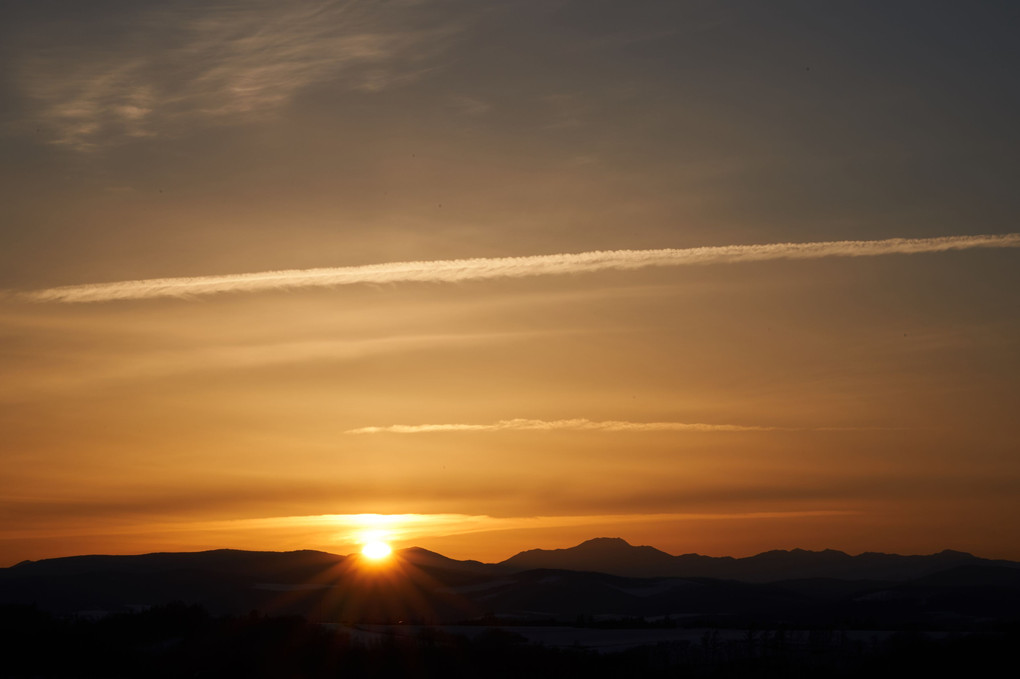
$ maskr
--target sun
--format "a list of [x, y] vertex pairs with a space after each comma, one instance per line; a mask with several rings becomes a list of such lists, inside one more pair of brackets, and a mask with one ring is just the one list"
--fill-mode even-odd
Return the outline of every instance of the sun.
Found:
[[378, 541], [374, 541], [365, 544], [361, 551], [364, 556], [372, 560], [380, 560], [385, 558], [391, 554], [392, 550], [390, 546], [384, 542]]

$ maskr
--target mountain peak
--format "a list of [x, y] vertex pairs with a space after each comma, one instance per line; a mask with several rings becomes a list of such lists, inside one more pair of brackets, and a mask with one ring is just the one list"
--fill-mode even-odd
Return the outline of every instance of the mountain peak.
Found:
[[570, 548], [549, 550], [535, 549], [521, 552], [499, 565], [519, 570], [543, 569], [547, 568], [598, 572], [648, 577], [666, 575], [673, 570], [675, 557], [650, 546], [636, 546], [619, 537], [597, 537]]
[[412, 546], [398, 550], [398, 553], [406, 555], [416, 555], [427, 556], [435, 558], [439, 558], [448, 559], [448, 557], [433, 551], [417, 546]]
[[597, 537], [584, 541], [575, 548], [595, 547], [602, 548], [628, 548], [633, 546], [621, 537]]

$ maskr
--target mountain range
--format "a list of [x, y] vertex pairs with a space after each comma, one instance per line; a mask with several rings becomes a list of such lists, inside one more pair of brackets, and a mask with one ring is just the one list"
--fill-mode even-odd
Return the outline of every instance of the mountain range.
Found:
[[945, 550], [936, 554], [903, 556], [895, 554], [868, 552], [855, 556], [836, 550], [810, 551], [801, 549], [768, 551], [747, 558], [715, 557], [692, 554], [674, 556], [650, 546], [634, 546], [619, 538], [594, 538], [572, 548], [549, 550], [535, 549], [521, 552], [497, 565], [514, 570], [545, 568], [594, 571], [632, 577], [707, 577], [759, 582], [805, 578], [865, 579], [903, 581], [964, 565], [998, 565], [1006, 567], [1020, 567], [1016, 562], [983, 559], [964, 552]]
[[670, 617], [676, 620], [747, 621], [874, 625], [928, 624], [1014, 617], [1020, 608], [1020, 562], [987, 560], [952, 550], [924, 556], [867, 553], [855, 556], [837, 551], [775, 550], [745, 558], [717, 558], [692, 554], [673, 556], [649, 546], [634, 546], [618, 538], [597, 538], [567, 549], [525, 551], [497, 564], [455, 560], [419, 547], [398, 550], [387, 563], [372, 563], [360, 555], [341, 556], [318, 551], [268, 552], [220, 550], [192, 553], [159, 553], [131, 556], [79, 556], [25, 562], [0, 570], [0, 603], [33, 605], [52, 613], [92, 616], [178, 601], [199, 604], [216, 614], [244, 614], [252, 611], [303, 616], [315, 621], [446, 622], [486, 619], [557, 620]]

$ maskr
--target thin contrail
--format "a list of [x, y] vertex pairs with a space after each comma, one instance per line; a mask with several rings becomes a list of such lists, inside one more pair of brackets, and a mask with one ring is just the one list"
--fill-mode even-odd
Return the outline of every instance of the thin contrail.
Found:
[[[407, 434], [450, 432], [486, 432], [512, 430], [525, 431], [551, 431], [555, 430], [633, 432], [673, 431], [682, 432], [756, 432], [779, 431], [827, 431], [844, 430], [844, 428], [808, 428], [723, 424], [667, 422], [594, 421], [586, 419], [542, 420], [517, 418], [485, 424], [436, 424], [372, 426], [347, 430], [345, 434], [377, 434], [384, 433]], [[859, 430], [859, 428], [845, 428], [845, 430]]]
[[606, 270], [625, 270], [654, 267], [698, 265], [784, 259], [803, 259], [925, 253], [978, 248], [1020, 248], [1020, 233], [994, 235], [956, 236], [917, 239], [899, 238], [876, 240], [717, 246], [680, 249], [622, 250], [511, 257], [386, 263], [369, 265], [192, 277], [150, 279], [65, 286], [20, 293], [20, 297], [35, 301], [91, 302], [168, 297], [188, 297], [228, 292], [277, 290], [294, 288], [408, 282], [456, 282], [487, 279], [582, 273]]

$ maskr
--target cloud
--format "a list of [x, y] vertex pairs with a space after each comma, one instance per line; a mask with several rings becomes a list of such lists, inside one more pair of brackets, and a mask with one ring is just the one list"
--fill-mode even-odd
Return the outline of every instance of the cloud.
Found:
[[189, 129], [198, 122], [235, 124], [239, 119], [269, 116], [288, 103], [303, 89], [317, 82], [334, 82], [342, 89], [375, 92], [414, 78], [428, 70], [427, 60], [456, 29], [454, 24], [430, 28], [418, 21], [412, 28], [407, 13], [414, 11], [413, 4], [347, 3], [323, 0], [302, 0], [284, 3], [263, 1], [241, 3], [212, 2], [188, 9], [172, 3], [141, 12], [130, 25], [130, 38], [114, 32], [100, 48], [89, 48], [73, 41], [67, 45], [49, 44], [25, 50], [20, 79], [25, 95], [39, 107], [32, 119], [52, 131], [54, 142], [86, 152], [112, 140], [150, 136]]
[[345, 431], [349, 434], [366, 434], [389, 433], [407, 434], [424, 433], [516, 430], [521, 431], [551, 431], [555, 430], [633, 432], [671, 431], [692, 432], [736, 432], [790, 430], [792, 428], [744, 425], [667, 422], [592, 421], [587, 419], [551, 420], [519, 419], [497, 421], [490, 424], [446, 424], [394, 425], [378, 427], [364, 427]]
[[916, 239], [896, 238], [881, 240], [736, 245], [673, 249], [598, 251], [514, 257], [384, 263], [368, 265], [208, 276], [153, 279], [65, 286], [20, 293], [23, 299], [41, 302], [96, 302], [167, 297], [189, 297], [229, 292], [249, 292], [310, 287], [411, 282], [449, 283], [489, 279], [576, 274], [610, 270], [632, 270], [650, 267], [668, 267], [761, 261], [781, 259], [811, 259], [827, 257], [851, 257], [927, 253], [980, 248], [1020, 248], [1020, 233], [996, 235], [954, 236]]
[[70, 390], [89, 389], [128, 381], [163, 378], [191, 373], [221, 372], [325, 361], [335, 362], [352, 361], [370, 357], [449, 347], [464, 347], [485, 343], [508, 342], [541, 335], [533, 332], [482, 333], [418, 335], [351, 340], [300, 341], [254, 344], [235, 344], [190, 350], [167, 350], [136, 353], [120, 348], [105, 354], [93, 356], [86, 367], [71, 372], [66, 369], [66, 357], [58, 363], [60, 367], [9, 375], [0, 386], [0, 404], [18, 402]]
[[428, 514], [327, 514], [207, 520], [180, 517], [162, 520], [158, 517], [126, 516], [118, 510], [108, 521], [96, 523], [96, 515], [77, 505], [77, 509], [84, 509], [89, 517], [83, 520], [76, 516], [70, 521], [63, 515], [60, 523], [44, 521], [30, 529], [18, 524], [0, 528], [0, 541], [23, 537], [59, 538], [81, 536], [85, 526], [89, 526], [85, 535], [124, 535], [153, 534], [165, 536], [176, 534], [230, 533], [236, 536], [259, 533], [288, 539], [292, 534], [305, 535], [317, 533], [331, 541], [349, 544], [360, 542], [363, 534], [371, 531], [386, 539], [402, 541], [497, 531], [565, 527], [602, 527], [610, 524], [639, 523], [662, 521], [741, 520], [855, 515], [859, 511], [822, 509], [780, 511], [567, 515], [492, 516], [483, 514], [438, 513]]

